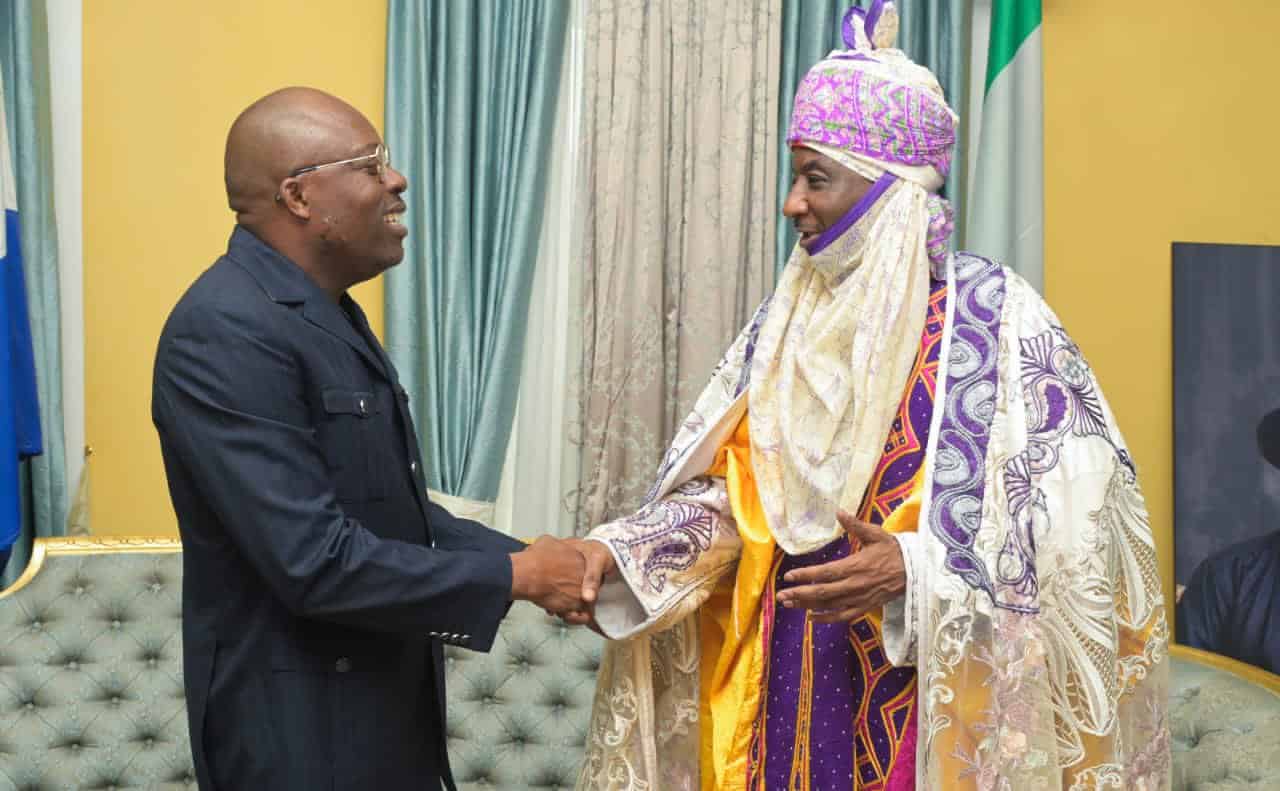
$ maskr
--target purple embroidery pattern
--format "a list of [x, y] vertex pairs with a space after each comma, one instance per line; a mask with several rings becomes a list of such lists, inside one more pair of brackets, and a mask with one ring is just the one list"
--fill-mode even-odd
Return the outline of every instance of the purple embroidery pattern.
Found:
[[997, 559], [1001, 587], [999, 606], [1033, 612], [1038, 610], [1038, 580], [1035, 564], [1035, 535], [1038, 524], [1042, 530], [1048, 528], [1050, 517], [1045, 506], [1045, 497], [1037, 485], [1038, 480], [1057, 466], [1060, 460], [1062, 443], [1069, 437], [1097, 437], [1107, 442], [1134, 479], [1136, 473], [1127, 452], [1118, 446], [1110, 435], [1101, 399], [1092, 374], [1078, 347], [1059, 325], [1020, 342], [1021, 374], [1028, 438], [1027, 448], [1005, 464], [1003, 471], [1013, 528]]
[[928, 517], [930, 529], [946, 548], [946, 567], [973, 588], [996, 598], [988, 569], [973, 549], [981, 518], [985, 473], [985, 458], [995, 406], [998, 376], [996, 364], [1000, 321], [1005, 292], [1005, 272], [993, 261], [961, 252], [955, 257], [956, 282], [955, 307], [948, 362], [944, 410], [936, 448], [932, 504]]
[[798, 87], [787, 141], [792, 144], [810, 141], [880, 160], [915, 166], [932, 165], [944, 178], [949, 171], [955, 138], [955, 118], [940, 96], [873, 75], [847, 60], [829, 59], [812, 68]]
[[[632, 516], [619, 520], [619, 524], [634, 527], [635, 538], [613, 538], [609, 540], [617, 555], [625, 565], [640, 564], [640, 576], [649, 593], [661, 593], [669, 576], [691, 567], [699, 555], [710, 547], [715, 529], [714, 514], [703, 504], [672, 499], [664, 499], [648, 504]], [[694, 478], [677, 489], [672, 493], [692, 497], [706, 493], [711, 487], [704, 478]]]
[[[768, 296], [757, 309], [752, 319], [744, 331], [747, 337], [744, 349], [744, 357], [739, 363], [740, 373], [733, 392], [734, 400], [745, 391], [749, 384], [751, 364], [754, 354], [756, 341], [772, 298]], [[653, 503], [661, 494], [660, 489], [669, 474], [685, 453], [693, 448], [694, 443], [690, 442], [682, 446], [672, 445], [666, 452], [659, 466], [655, 481], [644, 497], [645, 504]], [[695, 433], [693, 429], [702, 429], [706, 416], [694, 414], [685, 422], [679, 433]], [[727, 357], [718, 363], [710, 378], [713, 383], [723, 369], [734, 361]]]
[[743, 393], [749, 385], [750, 373], [759, 331], [767, 313], [771, 301], [771, 297], [766, 297], [755, 313], [747, 331], [748, 336], [740, 376], [734, 391], [735, 398]]

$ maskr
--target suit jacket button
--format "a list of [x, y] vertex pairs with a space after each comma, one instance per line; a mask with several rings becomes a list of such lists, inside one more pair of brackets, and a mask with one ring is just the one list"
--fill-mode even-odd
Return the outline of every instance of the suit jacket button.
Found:
[[410, 468], [411, 472], [416, 474], [418, 467], [417, 461], [411, 461]]
[[339, 673], [348, 673], [352, 668], [352, 663], [350, 659], [346, 657], [341, 657], [336, 660], [334, 667], [335, 671]]
[[361, 398], [358, 403], [358, 407], [361, 414], [367, 414], [367, 404], [365, 399]]

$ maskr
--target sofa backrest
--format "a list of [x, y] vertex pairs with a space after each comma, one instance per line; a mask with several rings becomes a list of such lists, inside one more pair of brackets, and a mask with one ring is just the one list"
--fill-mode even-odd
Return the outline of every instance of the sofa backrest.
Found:
[[1174, 789], [1216, 789], [1221, 788], [1280, 789], [1280, 678], [1261, 669], [1211, 653], [1177, 645], [1172, 648], [1170, 691], [1170, 711]]
[[[0, 593], [0, 791], [51, 791], [55, 789], [194, 789], [182, 680], [180, 619], [181, 547], [177, 541], [150, 539], [49, 539], [37, 541], [29, 567], [13, 587]], [[446, 649], [449, 696], [448, 747], [460, 789], [567, 789], [573, 787], [581, 757], [603, 641], [588, 630], [571, 628], [526, 603], [514, 605], [488, 655], [450, 647]], [[1218, 656], [1174, 645], [1170, 704], [1174, 789], [1242, 787], [1280, 789], [1280, 678]]]
[[[15, 585], [0, 594], [0, 791], [51, 791], [55, 789], [174, 789], [195, 787], [183, 691], [180, 632], [182, 563], [180, 542], [160, 539], [44, 539], [37, 541], [29, 567]], [[517, 602], [505, 620], [492, 651], [485, 655], [447, 647], [449, 705], [448, 746], [459, 788], [534, 789], [572, 788], [581, 756], [602, 640], [587, 630], [569, 628], [532, 606]]]

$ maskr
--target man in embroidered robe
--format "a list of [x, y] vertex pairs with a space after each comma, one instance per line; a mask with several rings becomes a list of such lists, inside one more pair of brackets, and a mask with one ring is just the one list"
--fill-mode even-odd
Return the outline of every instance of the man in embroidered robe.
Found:
[[1009, 270], [972, 254], [947, 255], [950, 209], [936, 193], [950, 167], [956, 120], [932, 74], [892, 47], [898, 20], [892, 4], [878, 0], [844, 17], [846, 50], [834, 52], [810, 71], [798, 89], [790, 130], [794, 181], [784, 209], [802, 235], [775, 292], [726, 354], [667, 453], [647, 502], [635, 514], [597, 528], [580, 544], [589, 561], [583, 599], [594, 600], [595, 624], [607, 637], [579, 789], [1158, 789], [1169, 786], [1165, 619], [1153, 541], [1132, 461], [1090, 368], [1040, 296]]

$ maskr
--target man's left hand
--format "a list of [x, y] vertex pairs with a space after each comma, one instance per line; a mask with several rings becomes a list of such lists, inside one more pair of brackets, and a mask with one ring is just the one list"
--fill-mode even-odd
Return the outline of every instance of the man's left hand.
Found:
[[836, 515], [849, 536], [852, 553], [846, 557], [823, 564], [788, 571], [783, 579], [794, 586], [777, 593], [777, 600], [782, 606], [812, 609], [812, 620], [821, 623], [849, 622], [903, 594], [906, 586], [905, 563], [897, 540], [881, 528], [860, 521], [841, 509]]

